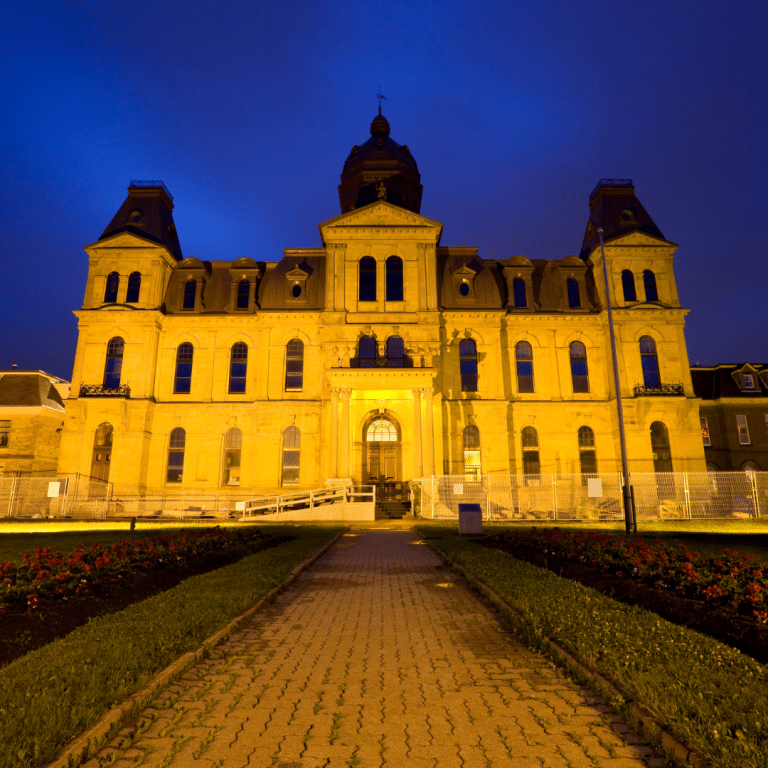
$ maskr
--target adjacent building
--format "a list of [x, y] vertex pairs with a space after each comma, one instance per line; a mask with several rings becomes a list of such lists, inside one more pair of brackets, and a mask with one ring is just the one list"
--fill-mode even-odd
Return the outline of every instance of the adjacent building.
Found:
[[12, 370], [0, 370], [0, 475], [35, 475], [56, 474], [65, 410], [63, 401], [69, 396], [69, 383], [65, 380], [42, 371]]
[[691, 370], [694, 392], [701, 398], [700, 419], [707, 469], [711, 471], [738, 471], [751, 469], [755, 471], [768, 471], [768, 365], [724, 364], [709, 367], [694, 366]]

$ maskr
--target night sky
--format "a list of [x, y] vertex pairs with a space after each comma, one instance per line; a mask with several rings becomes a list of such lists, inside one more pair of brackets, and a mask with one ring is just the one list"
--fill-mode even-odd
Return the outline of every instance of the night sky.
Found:
[[367, 140], [380, 85], [393, 140], [408, 145], [417, 160], [424, 188], [421, 213], [444, 223], [442, 245], [478, 246], [484, 259], [565, 257], [579, 252], [587, 220], [589, 194], [601, 177], [633, 178], [637, 195], [666, 238], [680, 245], [674, 261], [681, 304], [689, 310], [686, 333], [691, 363], [768, 362], [768, 107], [766, 11], [755, 2], [418, 2], [216, 2], [44, 3], [32, 1], [3, 3], [0, 247], [0, 368], [40, 369], [70, 379], [78, 333], [73, 311], [82, 305], [88, 267], [83, 245], [96, 241], [125, 198], [130, 180], [162, 179], [175, 198], [175, 221], [185, 258], [278, 260], [284, 248], [320, 246], [317, 224], [339, 214], [338, 179], [350, 148]]

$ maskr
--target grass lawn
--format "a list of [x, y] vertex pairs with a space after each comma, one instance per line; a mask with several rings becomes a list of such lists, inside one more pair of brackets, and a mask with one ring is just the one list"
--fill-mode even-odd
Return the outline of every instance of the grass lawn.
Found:
[[[670, 547], [682, 542], [693, 552], [708, 556], [720, 556], [726, 547], [742, 554], [751, 554], [768, 563], [768, 518], [755, 520], [691, 520], [666, 522], [654, 521], [638, 524], [639, 530], [637, 536], [650, 542], [659, 539]], [[483, 521], [483, 532], [491, 534], [505, 530], [527, 530], [532, 527], [545, 528], [559, 528], [575, 533], [580, 531], [605, 533], [613, 536], [627, 538], [624, 522], [586, 522], [527, 521], [516, 523]], [[445, 526], [451, 522], [424, 520], [418, 524]]]

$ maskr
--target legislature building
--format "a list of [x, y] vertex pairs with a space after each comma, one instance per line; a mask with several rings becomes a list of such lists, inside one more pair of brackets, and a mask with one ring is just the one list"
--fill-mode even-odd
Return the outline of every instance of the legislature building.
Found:
[[258, 250], [226, 261], [204, 261], [183, 253], [173, 220], [173, 199], [161, 181], [131, 182], [126, 200], [96, 242], [85, 247], [90, 262], [83, 306], [77, 312], [79, 337], [57, 471], [109, 479], [116, 494], [268, 494], [282, 488], [309, 489], [343, 482], [400, 484], [429, 475], [488, 475], [589, 474], [621, 471], [618, 419], [598, 227], [603, 227], [630, 472], [706, 471], [699, 408], [702, 401], [694, 393], [684, 336], [686, 309], [680, 307], [672, 265], [676, 245], [665, 238], [638, 199], [630, 179], [602, 179], [590, 196], [583, 242], [579, 254], [543, 260], [443, 244], [441, 222], [421, 213], [422, 180], [410, 148], [394, 141], [380, 108], [366, 141], [352, 147], [341, 174], [339, 215], [319, 225], [322, 247], [286, 248], [281, 257]]

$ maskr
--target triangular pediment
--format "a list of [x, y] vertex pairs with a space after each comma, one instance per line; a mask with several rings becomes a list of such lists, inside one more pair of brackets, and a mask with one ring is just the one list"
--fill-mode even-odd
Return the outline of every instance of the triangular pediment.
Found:
[[286, 277], [290, 280], [294, 280], [301, 281], [306, 280], [309, 275], [309, 273], [297, 265], [289, 271], [285, 273]]
[[132, 231], [122, 231], [106, 237], [83, 247], [89, 253], [93, 250], [104, 248], [112, 249], [127, 248], [159, 248], [165, 250], [165, 246], [152, 238], [144, 236]]
[[452, 272], [452, 275], [457, 278], [474, 278], [477, 274], [475, 270], [465, 264], [460, 267], [456, 269]]
[[396, 227], [415, 227], [442, 230], [443, 224], [414, 212], [384, 201], [378, 201], [362, 208], [348, 212], [319, 224], [321, 233], [338, 228], [359, 227], [365, 228]]
[[617, 236], [606, 242], [606, 245], [617, 246], [670, 246], [676, 248], [676, 244], [661, 238], [636, 230]]

